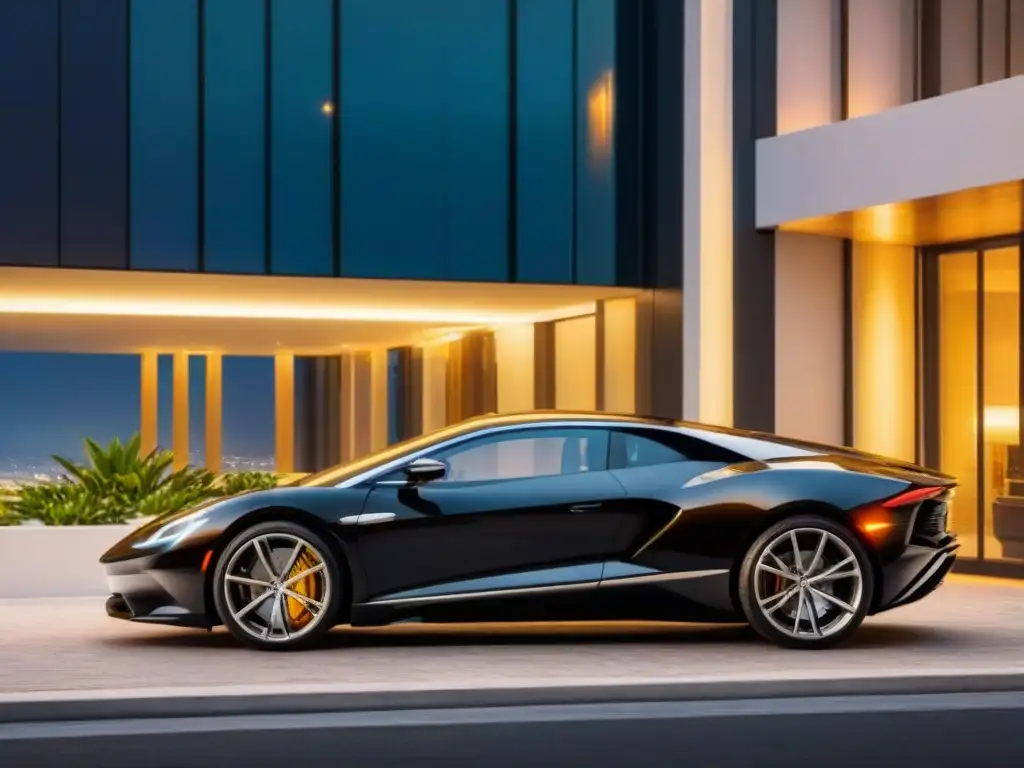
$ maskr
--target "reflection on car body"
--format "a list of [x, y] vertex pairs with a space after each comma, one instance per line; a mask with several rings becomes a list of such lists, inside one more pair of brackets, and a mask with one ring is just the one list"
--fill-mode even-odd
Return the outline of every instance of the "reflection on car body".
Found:
[[959, 543], [946, 529], [946, 505], [955, 480], [934, 470], [857, 451], [746, 431], [652, 418], [594, 413], [533, 412], [471, 419], [274, 490], [246, 494], [151, 521], [102, 555], [112, 593], [106, 611], [119, 619], [209, 628], [223, 623], [236, 638], [259, 649], [308, 646], [337, 624], [383, 625], [410, 620], [441, 622], [577, 620], [746, 621], [766, 639], [791, 648], [832, 646], [850, 636], [866, 616], [903, 605], [932, 593], [951, 569]]

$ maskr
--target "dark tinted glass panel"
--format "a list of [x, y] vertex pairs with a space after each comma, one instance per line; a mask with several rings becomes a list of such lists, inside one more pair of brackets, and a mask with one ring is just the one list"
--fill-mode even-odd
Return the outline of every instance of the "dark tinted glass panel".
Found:
[[508, 200], [509, 178], [508, 155], [509, 134], [508, 7], [504, 0], [442, 0], [437, 4], [446, 13], [441, 27], [428, 31], [439, 38], [445, 52], [443, 95], [446, 107], [441, 150], [445, 159], [443, 195], [447, 203], [445, 214], [446, 278], [463, 280], [506, 280], [508, 273]]
[[422, 278], [501, 279], [507, 271], [506, 258], [508, 105], [507, 40], [507, 5], [501, 0], [346, 0], [341, 7], [341, 170], [342, 271], [347, 275]]
[[134, 0], [131, 4], [130, 89], [130, 196], [131, 267], [146, 269], [195, 270], [198, 265], [197, 235], [198, 217], [198, 20], [196, 0]]
[[611, 439], [609, 468], [619, 469], [658, 465], [685, 461], [689, 458], [676, 446], [639, 434], [626, 432], [614, 432]]
[[127, 202], [127, 0], [108, 0], [100, 4], [87, 0], [64, 0], [62, 7], [61, 40], [61, 264], [67, 266], [127, 267]]
[[573, 0], [518, 0], [517, 7], [517, 262], [518, 280], [530, 282], [572, 282], [573, 130], [573, 48]]
[[444, 20], [437, 15], [436, 4], [415, 0], [349, 0], [341, 5], [340, 54], [342, 104], [340, 109], [342, 270], [346, 275], [365, 276], [441, 278], [444, 273], [444, 200], [439, 187], [446, 165], [440, 148], [443, 144], [443, 55], [436, 38], [444, 35]]
[[0, 264], [57, 265], [58, 195], [58, 0], [32, 0], [28, 2], [0, 2]]
[[249, 0], [206, 0], [205, 4], [204, 195], [204, 266], [207, 271], [238, 273], [262, 273], [266, 267], [265, 222], [265, 3]]
[[616, 0], [582, 0], [577, 3], [577, 228], [577, 262], [576, 281], [580, 283], [602, 285], [615, 283], [615, 161], [613, 149], [614, 129]]
[[271, 271], [279, 274], [330, 275], [333, 269], [332, 232], [331, 148], [335, 106], [331, 102], [332, 78], [332, 0], [290, 0], [272, 4], [271, 43]]

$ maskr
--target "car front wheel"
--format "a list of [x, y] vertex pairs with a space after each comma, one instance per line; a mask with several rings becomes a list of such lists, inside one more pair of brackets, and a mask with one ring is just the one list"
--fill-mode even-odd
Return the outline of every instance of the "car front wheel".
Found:
[[847, 528], [827, 518], [811, 515], [801, 515], [782, 520], [771, 527], [757, 539], [746, 554], [740, 573], [739, 596], [742, 608], [752, 627], [765, 639], [787, 648], [808, 649], [832, 647], [848, 639], [860, 625], [868, 611], [874, 586], [872, 567], [863, 546]]
[[265, 650], [288, 650], [309, 646], [324, 636], [333, 626], [342, 594], [339, 565], [330, 547], [318, 534], [302, 526], [283, 521], [261, 523], [243, 531], [230, 542], [219, 557], [213, 580], [213, 591], [216, 607], [223, 622], [232, 635], [249, 646]]

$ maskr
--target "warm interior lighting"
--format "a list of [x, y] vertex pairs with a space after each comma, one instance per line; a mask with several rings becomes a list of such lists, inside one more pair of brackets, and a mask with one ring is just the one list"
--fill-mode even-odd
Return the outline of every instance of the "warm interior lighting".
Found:
[[305, 355], [332, 354], [346, 345], [360, 349], [426, 344], [441, 337], [487, 328], [498, 329], [595, 313], [597, 301], [636, 296], [638, 289], [598, 286], [455, 283], [443, 281], [161, 273], [152, 272], [0, 267], [0, 348], [22, 350], [133, 354], [142, 350], [212, 352], [227, 354], [262, 355], [289, 352]]
[[444, 345], [454, 343], [460, 341], [466, 334], [459, 332], [445, 334], [439, 337], [429, 339], [429, 341], [425, 342], [422, 346]]
[[862, 242], [873, 242], [912, 246], [941, 244], [988, 238], [1019, 232], [1024, 225], [1024, 194], [1019, 180], [922, 198], [887, 203], [852, 211], [846, 211], [781, 222], [778, 228], [783, 231], [847, 238]]
[[603, 165], [611, 155], [614, 130], [614, 78], [612, 70], [605, 70], [589, 89], [587, 99], [587, 121], [588, 157], [593, 165]]
[[891, 204], [884, 204], [868, 209], [873, 241], [892, 242], [897, 235], [897, 214], [895, 206]]
[[334, 108], [333, 104], [329, 101], [324, 101], [321, 107], [321, 110], [324, 115], [332, 115], [334, 112]]
[[0, 314], [17, 314], [210, 318], [305, 320], [380, 322], [440, 323], [460, 325], [499, 325], [523, 321], [523, 316], [514, 314], [492, 314], [461, 311], [409, 308], [405, 309], [345, 306], [319, 306], [301, 303], [265, 302], [163, 301], [155, 299], [146, 301], [114, 300], [97, 301], [86, 298], [66, 298], [56, 301], [44, 298], [27, 298], [5, 297], [0, 300]]
[[984, 409], [984, 420], [985, 442], [1003, 445], [1018, 445], [1020, 441], [1020, 409], [1016, 406], [989, 406]]

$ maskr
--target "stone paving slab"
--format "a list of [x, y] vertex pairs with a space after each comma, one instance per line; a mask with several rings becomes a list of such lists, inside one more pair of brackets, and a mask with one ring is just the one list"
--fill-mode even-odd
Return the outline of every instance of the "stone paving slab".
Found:
[[0, 600], [0, 703], [180, 695], [209, 695], [215, 691], [240, 694], [331, 693], [674, 685], [708, 683], [752, 683], [964, 676], [1024, 675], [1024, 583], [953, 576], [937, 593], [915, 604], [867, 620], [852, 645], [823, 652], [786, 651], [761, 642], [746, 627], [651, 624], [439, 627], [408, 625], [379, 629], [337, 629], [322, 649], [290, 654], [258, 652], [239, 647], [225, 631], [207, 632], [123, 623], [105, 616], [102, 599]]

